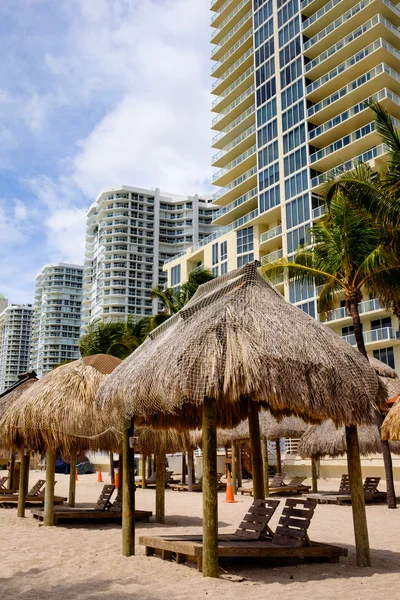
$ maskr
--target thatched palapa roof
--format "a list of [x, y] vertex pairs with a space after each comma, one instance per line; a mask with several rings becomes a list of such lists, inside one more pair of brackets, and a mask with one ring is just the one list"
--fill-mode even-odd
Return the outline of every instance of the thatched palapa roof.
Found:
[[[346, 437], [344, 427], [336, 428], [333, 421], [329, 420], [319, 425], [310, 426], [301, 438], [299, 445], [298, 452], [302, 458], [307, 458], [311, 457], [316, 458], [324, 456], [338, 457], [346, 454]], [[378, 427], [374, 424], [370, 425], [360, 425], [358, 428], [358, 434], [360, 450], [360, 455], [378, 454], [382, 453], [381, 441]], [[391, 444], [390, 448], [393, 453], [400, 454], [400, 444]]]
[[[37, 377], [27, 377], [17, 386], [13, 386], [11, 390], [7, 393], [3, 393], [0, 399], [0, 420], [12, 404], [17, 401], [22, 395], [22, 394], [38, 381]], [[7, 440], [4, 435], [4, 430], [0, 427], [0, 447], [3, 448], [7, 447], [9, 444]]]
[[51, 371], [30, 387], [7, 409], [0, 422], [0, 428], [8, 445], [18, 448], [25, 447], [43, 453], [49, 448], [61, 450], [65, 454], [91, 449], [95, 450], [100, 449], [105, 450], [117, 448], [118, 444], [116, 433], [110, 430], [103, 435], [97, 437], [104, 429], [105, 418], [101, 420], [94, 404], [94, 398], [98, 389], [110, 372], [121, 363], [120, 359], [107, 355], [94, 355], [65, 364]]
[[328, 328], [289, 303], [259, 275], [256, 263], [251, 263], [217, 279], [202, 285], [184, 308], [151, 333], [144, 343], [112, 373], [97, 395], [97, 404], [100, 410], [113, 410], [115, 420], [134, 415], [138, 424], [147, 423], [158, 428], [176, 427], [185, 429], [196, 428], [201, 422], [202, 406], [206, 397], [215, 398], [217, 406], [217, 421], [220, 427], [233, 427], [248, 416], [249, 402], [254, 401], [279, 416], [294, 414], [312, 423], [331, 418], [340, 425], [373, 421], [375, 407], [386, 402], [386, 392], [372, 368], [363, 356]]
[[[269, 440], [275, 441], [281, 438], [288, 438], [292, 437], [296, 438], [300, 437], [306, 431], [308, 424], [298, 417], [295, 416], [285, 417], [277, 419], [267, 411], [263, 411], [259, 415], [260, 433], [263, 435]], [[249, 438], [249, 424], [247, 419], [230, 431], [231, 439], [236, 440]]]
[[135, 451], [146, 456], [153, 454], [157, 454], [161, 450], [166, 453], [170, 453], [185, 452], [192, 446], [189, 433], [181, 433], [173, 429], [165, 430], [155, 430], [150, 427], [141, 427], [135, 429]]
[[396, 440], [400, 441], [400, 397], [393, 405], [385, 419], [381, 428], [381, 433], [382, 439], [387, 440]]

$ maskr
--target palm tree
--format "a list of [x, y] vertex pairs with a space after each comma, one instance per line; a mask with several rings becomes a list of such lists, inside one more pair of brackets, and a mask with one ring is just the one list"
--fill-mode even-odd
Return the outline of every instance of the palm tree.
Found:
[[130, 315], [127, 323], [123, 321], [113, 322], [103, 322], [99, 319], [91, 323], [88, 327], [87, 333], [82, 336], [79, 341], [79, 346], [82, 357], [100, 353], [110, 354], [119, 358], [124, 359], [136, 349], [144, 340], [148, 331], [148, 318], [141, 319], [139, 322], [135, 322], [132, 316]]
[[[346, 195], [338, 191], [330, 204], [330, 208], [321, 220], [310, 229], [310, 246], [298, 250], [293, 263], [285, 258], [263, 267], [264, 272], [270, 277], [285, 271], [296, 281], [315, 283], [322, 286], [319, 298], [319, 311], [324, 312], [333, 308], [335, 297], [339, 291], [344, 293], [346, 309], [353, 322], [354, 332], [358, 350], [368, 359], [364, 341], [358, 305], [362, 299], [362, 290], [375, 290], [378, 284], [384, 282], [387, 287], [398, 285], [393, 282], [400, 268], [398, 257], [392, 255], [385, 250], [384, 243], [387, 238], [385, 228], [378, 222], [370, 217], [365, 211], [354, 208], [353, 198], [348, 198], [349, 190]], [[396, 504], [389, 446], [382, 443], [388, 491], [388, 506], [395, 508]]]
[[167, 319], [173, 314], [177, 313], [191, 298], [197, 290], [199, 286], [215, 278], [212, 272], [206, 269], [195, 269], [189, 273], [187, 282], [186, 282], [181, 285], [178, 291], [173, 288], [167, 288], [164, 292], [160, 286], [152, 289], [151, 294], [151, 299], [158, 298], [164, 306], [164, 312], [156, 315], [160, 322]]

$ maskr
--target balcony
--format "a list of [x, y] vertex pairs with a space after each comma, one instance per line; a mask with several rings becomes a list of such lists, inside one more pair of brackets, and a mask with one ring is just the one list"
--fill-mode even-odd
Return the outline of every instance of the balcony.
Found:
[[247, 129], [255, 123], [255, 106], [254, 104], [246, 110], [227, 126], [224, 130], [219, 132], [212, 140], [212, 146], [218, 148], [223, 148], [243, 131]]
[[394, 26], [387, 20], [380, 15], [375, 15], [374, 17], [349, 33], [347, 36], [341, 39], [335, 44], [323, 52], [305, 66], [305, 72], [308, 78], [314, 79], [319, 77], [339, 64], [344, 58], [350, 54], [358, 52], [381, 37], [389, 43], [395, 48], [399, 45], [400, 35], [398, 28]]
[[[344, 136], [349, 130], [352, 131], [366, 124], [371, 119], [371, 113], [365, 99], [337, 116], [312, 130], [309, 133], [310, 142], [318, 147], [322, 147], [326, 146], [334, 140]], [[388, 109], [391, 115], [396, 117], [400, 117], [400, 97], [385, 88], [377, 93], [372, 95], [370, 99], [381, 103], [384, 107]]]
[[338, 140], [326, 147], [314, 153], [310, 157], [310, 164], [318, 171], [325, 171], [340, 164], [344, 161], [348, 160], [379, 143], [380, 137], [375, 128], [375, 122], [372, 122]]
[[212, 88], [212, 93], [216, 95], [220, 95], [224, 90], [228, 86], [232, 84], [239, 76], [243, 72], [248, 70], [252, 66], [254, 61], [253, 56], [253, 49], [251, 48], [245, 52], [228, 70], [223, 73], [220, 78], [213, 83]]
[[383, 88], [390, 88], [392, 92], [396, 92], [400, 94], [400, 75], [393, 69], [384, 63], [381, 63], [353, 81], [309, 108], [307, 117], [313, 123], [318, 125], [337, 115], [348, 107], [350, 103], [360, 102], [371, 96], [379, 90]]
[[375, 61], [379, 63], [383, 62], [394, 69], [398, 68], [400, 57], [400, 52], [390, 45], [384, 39], [380, 38], [357, 53], [350, 58], [306, 87], [306, 95], [308, 99], [314, 102], [322, 99], [336, 91], [338, 84], [337, 78], [340, 76], [343, 83], [350, 83], [351, 79], [363, 75], [368, 67], [371, 66], [371, 62]]
[[254, 145], [236, 158], [223, 168], [213, 175], [213, 185], [224, 186], [239, 175], [241, 171], [246, 171], [251, 167], [256, 165], [256, 158], [257, 146]]
[[260, 246], [282, 235], [282, 225], [279, 225], [261, 234], [260, 239]]
[[213, 101], [212, 106], [212, 112], [220, 112], [230, 104], [234, 97], [243, 93], [248, 87], [252, 83], [254, 83], [254, 67], [250, 66], [245, 73], [244, 73], [225, 89], [220, 96]]
[[[257, 205], [258, 195], [258, 187], [254, 187], [253, 189], [238, 198], [226, 206], [214, 213], [213, 218], [213, 224], [218, 225], [223, 225], [228, 224], [242, 212], [245, 207], [247, 209]], [[242, 206], [246, 204], [246, 207]]]
[[[387, 343], [394, 344], [400, 343], [400, 330], [390, 327], [380, 329], [364, 331], [363, 334], [365, 345], [383, 346], [387, 344]], [[342, 338], [352, 346], [357, 346], [355, 335], [351, 334], [352, 335], [342, 336]]]
[[265, 265], [268, 264], [275, 262], [283, 257], [283, 249], [279, 249], [277, 250], [269, 253], [261, 257], [261, 264]]
[[316, 207], [312, 211], [312, 220], [316, 220], [320, 218], [325, 214], [326, 210], [324, 205]]
[[224, 206], [230, 203], [235, 196], [244, 194], [251, 189], [254, 188], [257, 181], [257, 167], [255, 166], [245, 173], [241, 175], [236, 179], [220, 190], [213, 195], [213, 201]]
[[[225, 0], [225, 1], [220, 7], [216, 13], [212, 16], [211, 21], [211, 26], [215, 27], [219, 27], [219, 26], [229, 13], [233, 4], [234, 0]], [[213, 10], [215, 9], [211, 4]]]
[[242, 95], [237, 98], [228, 106], [212, 120], [212, 128], [216, 128], [217, 124], [219, 129], [225, 128], [229, 123], [235, 119], [248, 108], [254, 103], [254, 96], [255, 86], [251, 85]]
[[256, 140], [256, 125], [252, 124], [248, 129], [243, 132], [223, 148], [223, 149], [213, 156], [212, 161], [212, 166], [224, 166], [229, 162], [238, 157], [243, 151], [248, 149], [253, 146]]
[[[351, 319], [348, 314], [346, 307], [342, 307], [328, 311], [324, 315], [326, 320], [324, 322], [328, 323], [339, 320], [344, 319]], [[380, 303], [378, 299], [376, 298], [359, 303], [358, 308], [360, 314], [368, 313], [373, 311], [384, 310]]]
[[252, 10], [249, 10], [236, 24], [220, 41], [218, 45], [213, 48], [211, 53], [211, 57], [216, 60], [220, 60], [231, 47], [235, 45], [244, 35], [251, 27], [252, 21]]
[[218, 29], [212, 31], [211, 36], [211, 42], [215, 44], [219, 44], [222, 40], [229, 32], [229, 30], [243, 18], [251, 8], [251, 0], [242, 0], [228, 15], [218, 26]]
[[219, 77], [232, 65], [239, 59], [241, 55], [249, 49], [253, 47], [253, 31], [254, 30], [250, 29], [224, 54], [212, 68], [211, 73], [213, 77]]
[[[330, 9], [326, 9], [331, 3], [328, 4], [303, 23], [303, 32], [308, 36], [312, 35], [314, 30], [319, 32], [305, 42], [304, 47], [305, 55], [310, 58], [314, 58], [324, 50], [328, 44], [333, 44], [359, 27], [366, 21], [379, 14], [397, 27], [400, 25], [400, 10], [388, 0], [362, 0], [349, 10], [333, 21], [330, 14]], [[321, 26], [327, 25], [321, 30]]]

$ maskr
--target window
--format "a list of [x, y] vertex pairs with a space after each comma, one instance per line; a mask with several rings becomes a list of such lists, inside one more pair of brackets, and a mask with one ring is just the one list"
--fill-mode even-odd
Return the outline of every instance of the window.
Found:
[[298, 249], [299, 245], [305, 245], [308, 240], [307, 233], [310, 228], [310, 223], [300, 227], [292, 231], [287, 233], [287, 237], [288, 255], [294, 252]]
[[241, 267], [250, 262], [254, 261], [254, 253], [250, 253], [248, 254], [247, 254], [240, 256], [237, 257], [237, 267]]
[[298, 306], [302, 311], [311, 316], [314, 318], [316, 317], [315, 302], [316, 301], [312, 301], [299, 305]]
[[308, 147], [304, 146], [285, 157], [284, 162], [284, 176], [287, 176], [297, 171], [307, 165], [307, 148]]
[[273, 33], [273, 20], [272, 18], [264, 24], [259, 30], [255, 32], [255, 48], [257, 48], [267, 40]]
[[171, 286], [174, 286], [180, 284], [181, 278], [181, 265], [177, 265], [171, 268]]
[[263, 104], [273, 96], [276, 94], [276, 81], [274, 76], [269, 81], [264, 84], [259, 88], [257, 90], [256, 94], [257, 106], [261, 106]]
[[292, 107], [282, 114], [282, 120], [283, 132], [299, 124], [300, 121], [304, 120], [305, 116], [304, 107], [304, 103], [302, 99], [300, 102], [296, 104]]
[[279, 32], [279, 44], [280, 48], [281, 48], [290, 41], [294, 39], [296, 35], [300, 33], [300, 19], [297, 15], [297, 17], [287, 23]]
[[387, 347], [389, 348], [384, 348], [378, 349], [373, 351], [373, 357], [383, 362], [392, 368], [395, 369], [394, 353], [393, 347]]
[[304, 91], [303, 80], [301, 79], [295, 83], [287, 89], [282, 92], [281, 96], [282, 106], [282, 110], [284, 110], [304, 96]]
[[268, 165], [278, 159], [278, 142], [276, 141], [267, 146], [258, 153], [258, 168], [260, 169]]
[[306, 169], [294, 175], [285, 181], [285, 196], [286, 200], [294, 197], [307, 190], [308, 188], [308, 170]]
[[301, 54], [301, 41], [300, 36], [298, 36], [290, 42], [285, 48], [281, 50], [279, 54], [280, 58], [280, 65], [281, 69], [285, 65], [291, 62], [296, 57]]
[[282, 89], [290, 84], [296, 79], [302, 75], [302, 58], [300, 57], [285, 68], [281, 72], [281, 87]]
[[291, 0], [281, 8], [278, 12], [278, 26], [280, 27], [299, 11], [299, 0]]
[[221, 262], [221, 275], [223, 275], [227, 273], [228, 262], [227, 264], [227, 262], [223, 262], [222, 264]]
[[227, 259], [227, 241], [225, 241], [220, 244], [220, 260], [223, 261]]
[[284, 154], [286, 154], [291, 151], [305, 143], [306, 139], [306, 134], [305, 125], [301, 124], [283, 136], [283, 140]]
[[271, 78], [275, 74], [275, 69], [274, 58], [271, 58], [260, 67], [256, 70], [256, 87], [260, 86], [263, 82]]
[[280, 186], [278, 185], [271, 188], [262, 193], [259, 197], [259, 209], [260, 213], [264, 212], [280, 204]]
[[255, 63], [257, 67], [263, 63], [274, 54], [274, 40], [275, 39], [271, 38], [265, 42], [255, 53]]
[[259, 174], [259, 190], [260, 192], [274, 184], [278, 182], [279, 178], [279, 164], [277, 161], [276, 163], [267, 168]]
[[278, 133], [277, 123], [277, 119], [274, 120], [267, 124], [258, 131], [257, 134], [258, 147], [260, 148], [270, 142], [277, 137]]
[[375, 330], [385, 328], [393, 326], [392, 325], [391, 317], [386, 317], [384, 318], [383, 318], [371, 321], [371, 330]]
[[276, 116], [277, 112], [276, 98], [274, 98], [268, 102], [257, 111], [257, 127], [261, 127], [265, 123], [271, 119]]
[[[253, 231], [253, 227], [248, 227], [237, 231], [237, 253], [239, 254], [250, 251], [254, 249]], [[240, 266], [242, 265], [237, 265]]]
[[218, 272], [219, 270], [217, 265], [216, 267], [214, 267], [212, 268], [212, 272], [215, 277], [218, 277], [219, 273]]
[[[254, 25], [255, 29], [259, 27], [262, 23], [272, 15], [272, 0], [264, 0], [265, 4], [254, 14]], [[254, 10], [256, 11], [263, 3], [256, 0], [254, 2]]]
[[290, 302], [294, 303], [300, 301], [305, 300], [314, 296], [314, 286], [312, 283], [306, 282], [303, 283], [299, 281], [290, 281], [289, 284], [289, 292]]
[[288, 230], [306, 221], [310, 220], [310, 205], [309, 194], [304, 194], [306, 195], [301, 196], [286, 204], [286, 224]]
[[218, 243], [216, 243], [212, 245], [212, 265], [214, 265], [218, 263]]

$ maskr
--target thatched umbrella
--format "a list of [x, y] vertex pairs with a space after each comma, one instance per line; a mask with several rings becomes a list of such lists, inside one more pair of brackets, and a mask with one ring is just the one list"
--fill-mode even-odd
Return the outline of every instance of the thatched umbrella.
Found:
[[383, 424], [381, 430], [382, 439], [387, 440], [396, 440], [400, 441], [400, 396], [393, 405], [385, 419]]
[[52, 525], [54, 520], [54, 475], [56, 451], [71, 456], [70, 485], [70, 505], [74, 506], [75, 498], [76, 454], [87, 449], [98, 450], [109, 450], [119, 446], [118, 435], [110, 428], [104, 431], [103, 420], [99, 416], [98, 411], [94, 404], [94, 398], [98, 389], [105, 379], [121, 362], [117, 357], [99, 354], [83, 358], [63, 365], [49, 372], [16, 400], [7, 410], [0, 422], [0, 427], [8, 444], [15, 448], [26, 448], [46, 454], [45, 525]]
[[[386, 401], [386, 392], [366, 359], [336, 334], [289, 303], [259, 275], [255, 262], [201, 286], [186, 306], [153, 332], [142, 345], [115, 370], [99, 391], [98, 406], [114, 411], [116, 419], [124, 415], [160, 428], [176, 427], [186, 429], [203, 426], [203, 575], [218, 576], [218, 564], [216, 458], [216, 425], [232, 427], [248, 416], [252, 446], [254, 494], [256, 498], [264, 496], [258, 413], [262, 405], [278, 416], [296, 414], [310, 422], [319, 422], [331, 417], [337, 424], [345, 424], [354, 451], [349, 458], [349, 473], [353, 480], [352, 488], [358, 559], [359, 565], [370, 563], [356, 424], [374, 421], [376, 408]], [[122, 551], [133, 553], [132, 524], [127, 522]]]
[[[346, 439], [344, 427], [337, 428], [331, 420], [327, 420], [323, 424], [310, 426], [301, 438], [299, 446], [299, 453], [302, 458], [319, 458], [327, 455], [333, 457], [337, 457], [345, 455], [347, 451]], [[359, 425], [358, 431], [360, 454], [364, 456], [371, 454], [378, 454], [382, 452], [381, 441], [378, 427], [374, 424], [370, 425]], [[391, 453], [400, 454], [400, 444], [392, 443], [390, 446]]]
[[[0, 419], [14, 402], [18, 400], [20, 396], [38, 380], [34, 371], [30, 371], [20, 376], [18, 381], [12, 386], [0, 394]], [[19, 488], [22, 494], [24, 486], [28, 487], [29, 463], [30, 457], [28, 453], [21, 452], [20, 473], [20, 483]], [[9, 474], [8, 485], [8, 489], [11, 490], [15, 488], [15, 462], [16, 452], [13, 448], [11, 452]], [[0, 428], [0, 447], [7, 446], [7, 442], [2, 435], [2, 431]]]

